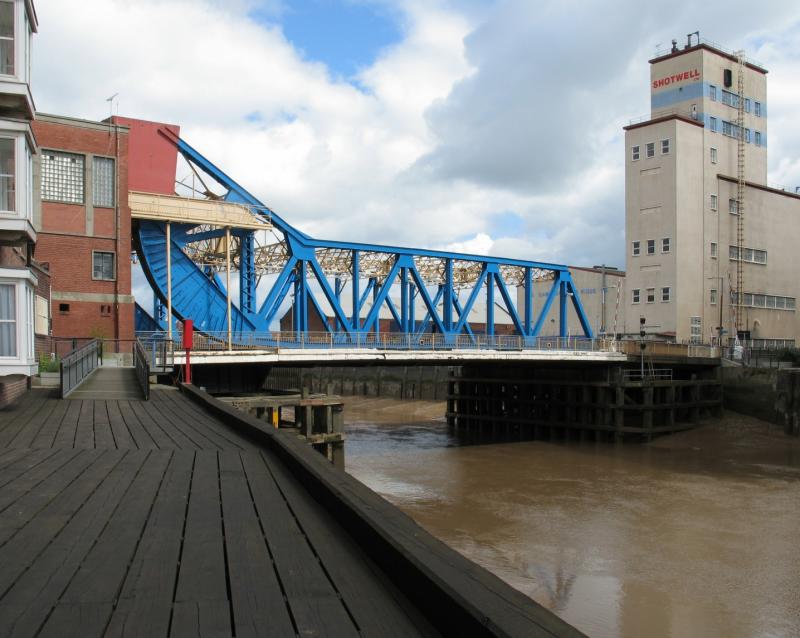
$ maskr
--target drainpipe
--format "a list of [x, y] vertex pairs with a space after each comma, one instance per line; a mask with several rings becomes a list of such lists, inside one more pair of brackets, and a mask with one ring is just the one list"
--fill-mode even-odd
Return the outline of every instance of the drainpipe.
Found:
[[112, 120], [114, 128], [115, 142], [115, 169], [114, 173], [115, 179], [115, 233], [116, 257], [115, 290], [114, 294], [115, 312], [114, 314], [115, 320], [114, 330], [118, 353], [119, 352], [120, 322], [119, 283], [120, 277], [121, 249], [120, 222], [121, 215], [120, 204], [120, 162], [119, 125]]

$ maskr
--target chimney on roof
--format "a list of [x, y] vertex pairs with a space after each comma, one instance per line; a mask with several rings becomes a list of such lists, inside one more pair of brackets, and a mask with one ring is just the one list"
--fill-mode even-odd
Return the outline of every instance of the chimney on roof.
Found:
[[677, 39], [672, 39], [672, 44], [671, 53], [677, 53], [678, 51], [677, 43]]

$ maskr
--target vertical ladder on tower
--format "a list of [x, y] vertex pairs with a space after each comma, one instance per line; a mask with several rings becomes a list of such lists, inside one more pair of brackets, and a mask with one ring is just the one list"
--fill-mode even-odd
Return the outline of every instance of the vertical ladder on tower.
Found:
[[736, 264], [735, 331], [737, 336], [743, 328], [744, 282], [744, 251], [745, 247], [744, 234], [745, 196], [746, 185], [745, 176], [745, 157], [746, 149], [745, 126], [745, 108], [744, 85], [745, 57], [743, 50], [736, 53], [738, 61], [737, 91], [738, 95], [737, 108], [737, 201], [736, 242], [738, 252]]

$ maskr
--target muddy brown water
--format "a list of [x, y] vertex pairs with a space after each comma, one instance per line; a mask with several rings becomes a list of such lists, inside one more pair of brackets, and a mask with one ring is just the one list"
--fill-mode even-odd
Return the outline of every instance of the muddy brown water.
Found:
[[777, 427], [733, 413], [688, 432], [643, 444], [626, 445], [535, 442], [465, 445], [447, 431], [441, 403], [352, 398], [345, 406], [347, 471], [405, 511], [431, 533], [593, 637], [800, 637], [800, 441], [786, 437]]

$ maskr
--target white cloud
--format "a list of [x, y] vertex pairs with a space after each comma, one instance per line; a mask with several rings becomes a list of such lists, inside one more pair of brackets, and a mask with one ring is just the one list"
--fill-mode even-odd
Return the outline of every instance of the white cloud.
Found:
[[[799, 14], [795, 3], [778, 2], [760, 6], [758, 24], [745, 3], [618, 3], [509, 0], [486, 6], [417, 0], [375, 0], [392, 4], [403, 18], [403, 40], [385, 50], [350, 83], [331, 75], [323, 63], [307, 61], [284, 37], [278, 26], [263, 26], [250, 17], [254, 8], [279, 18], [283, 2], [200, 0], [83, 0], [80, 9], [62, 0], [37, 0], [41, 29], [35, 43], [34, 95], [41, 110], [91, 118], [107, 116], [106, 97], [119, 91], [120, 114], [181, 124], [186, 139], [291, 222], [317, 237], [408, 245], [462, 247], [466, 250], [558, 262], [624, 264], [623, 124], [649, 110], [647, 61], [656, 44], [695, 29], [734, 48], [745, 47], [770, 68], [770, 178], [800, 185], [800, 128], [794, 116], [800, 97], [793, 78], [800, 58]], [[512, 210], [522, 219], [520, 236], [503, 237], [492, 224], [497, 214]]]

